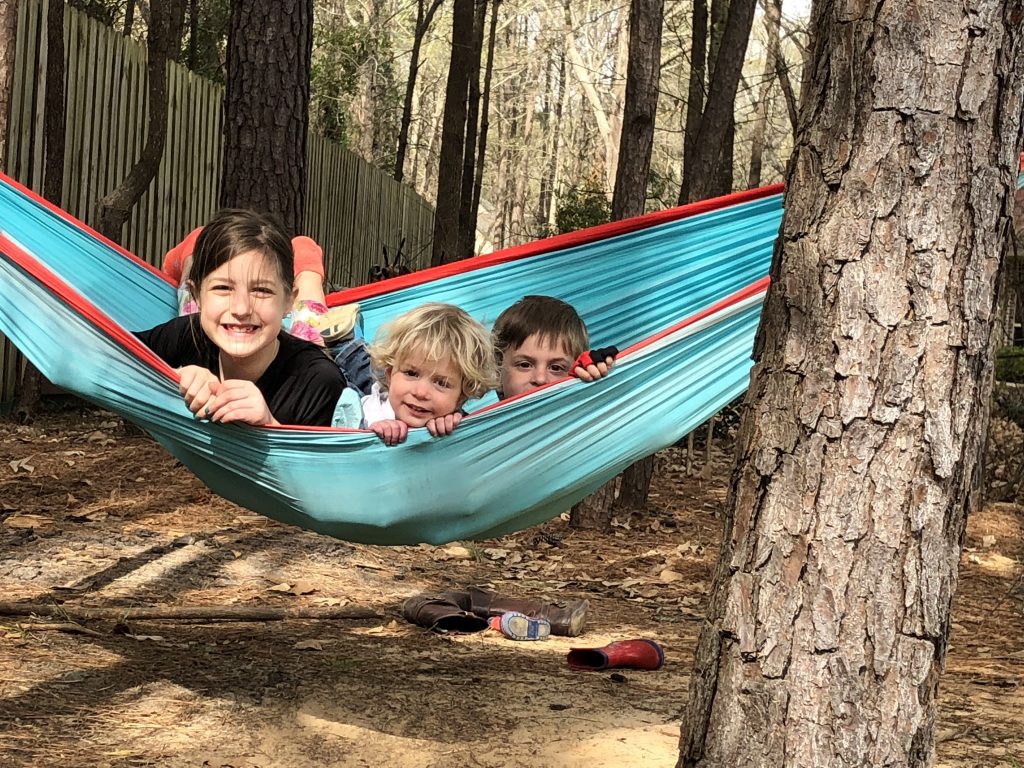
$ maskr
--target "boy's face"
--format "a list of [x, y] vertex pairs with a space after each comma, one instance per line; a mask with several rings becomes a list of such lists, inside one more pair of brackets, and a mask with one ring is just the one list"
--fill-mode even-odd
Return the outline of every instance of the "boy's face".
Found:
[[462, 393], [462, 375], [452, 360], [427, 360], [418, 354], [410, 354], [388, 372], [388, 397], [396, 418], [411, 427], [424, 427], [430, 419], [451, 414], [460, 408], [464, 401]]
[[503, 397], [512, 397], [568, 376], [575, 356], [570, 355], [562, 340], [553, 340], [533, 333], [518, 347], [508, 349], [503, 356], [500, 373], [500, 391]]

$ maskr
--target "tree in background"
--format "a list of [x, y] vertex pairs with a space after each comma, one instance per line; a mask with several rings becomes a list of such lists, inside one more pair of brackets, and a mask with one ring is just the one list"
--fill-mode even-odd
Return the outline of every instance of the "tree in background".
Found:
[[[640, 215], [644, 212], [658, 101], [663, 13], [663, 0], [632, 0], [629, 18], [629, 53], [621, 136], [618, 151], [618, 165], [612, 204], [612, 220], [618, 220]], [[570, 522], [576, 527], [604, 527], [611, 523], [612, 506], [615, 499], [615, 479], [575, 506], [570, 513]], [[631, 466], [623, 476], [621, 500], [624, 505], [639, 506], [645, 503], [653, 472], [654, 460], [653, 455]]]
[[97, 201], [97, 230], [112, 241], [120, 242], [124, 225], [131, 211], [156, 174], [163, 154], [167, 128], [167, 60], [176, 58], [180, 53], [182, 29], [184, 18], [184, 0], [167, 0], [167, 2], [157, 3], [151, 8], [147, 38], [148, 124], [145, 144], [141, 155], [120, 185], [114, 190]]
[[[44, 115], [44, 159], [43, 196], [57, 206], [61, 205], [64, 174], [65, 148], [65, 61], [64, 38], [64, 4], [51, 0], [47, 7], [46, 24], [46, 60], [47, 64]], [[32, 420], [39, 403], [43, 378], [40, 372], [31, 362], [27, 362], [22, 377], [18, 394], [13, 411], [13, 417], [24, 424]]]
[[424, 37], [442, 0], [430, 0], [429, 7], [426, 0], [417, 0], [417, 14], [415, 23], [413, 44], [410, 54], [410, 60], [397, 145], [394, 175], [395, 181], [402, 181], [404, 176], [404, 166], [408, 147], [409, 133], [413, 110], [415, 86], [420, 66], [420, 53]]
[[797, 146], [788, 178], [785, 207], [741, 425], [724, 537], [706, 621], [700, 635], [678, 766], [927, 766], [934, 760], [936, 692], [946, 656], [959, 557], [986, 433], [993, 353], [993, 318], [1021, 150], [1024, 55], [1019, 0], [979, 0], [973, 4], [873, 2], [858, 4], [815, 3], [812, 73], [804, 88]]
[[[712, 62], [706, 101], [698, 119], [692, 103], [688, 108], [681, 187], [678, 202], [682, 204], [730, 191], [722, 188], [726, 174], [731, 184], [732, 152], [735, 115], [735, 100], [753, 20], [756, 0], [730, 0], [724, 22], [718, 20], [721, 36], [717, 43], [717, 54]], [[693, 100], [697, 88], [691, 75], [690, 96]], [[694, 47], [700, 42], [695, 33]], [[697, 14], [695, 5], [694, 17], [696, 28]]]
[[457, 259], [459, 230], [458, 225], [466, 133], [469, 82], [472, 72], [475, 9], [473, 0], [454, 0], [454, 12], [451, 53], [446, 89], [436, 197], [435, 223], [431, 264], [438, 265]]
[[225, 99], [224, 133], [225, 139], [220, 201], [223, 207], [241, 207], [274, 213], [291, 234], [302, 232], [306, 184], [306, 156], [312, 39], [312, 0], [301, 0], [288, 4], [265, 0], [240, 0], [233, 4], [228, 46], [227, 89]]

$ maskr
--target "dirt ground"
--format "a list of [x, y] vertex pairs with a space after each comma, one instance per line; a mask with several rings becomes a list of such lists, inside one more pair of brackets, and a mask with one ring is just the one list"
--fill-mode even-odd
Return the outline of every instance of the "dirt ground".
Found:
[[[661, 453], [651, 513], [619, 521], [612, 535], [572, 531], [562, 519], [498, 540], [453, 545], [388, 548], [354, 545], [274, 523], [215, 497], [147, 437], [128, 436], [117, 418], [97, 410], [66, 406], [43, 413], [31, 427], [0, 420], [0, 600], [90, 606], [253, 606], [362, 606], [378, 612], [376, 619], [260, 622], [91, 621], [83, 628], [58, 619], [0, 616], [0, 766], [186, 766], [288, 768], [307, 766], [518, 766], [565, 767], [674, 766], [693, 650], [718, 546], [728, 453], [713, 451], [711, 479], [687, 476], [681, 449]], [[939, 766], [1024, 766], [1024, 532], [1024, 508], [995, 503], [969, 521], [948, 666], [941, 688], [938, 734]], [[407, 596], [472, 584], [486, 585], [515, 596], [589, 599], [592, 608], [584, 637], [517, 644], [493, 632], [459, 636], [438, 636], [401, 620], [400, 605]], [[661, 671], [578, 672], [565, 665], [566, 650], [635, 637], [654, 638], [665, 647], [667, 663]]]

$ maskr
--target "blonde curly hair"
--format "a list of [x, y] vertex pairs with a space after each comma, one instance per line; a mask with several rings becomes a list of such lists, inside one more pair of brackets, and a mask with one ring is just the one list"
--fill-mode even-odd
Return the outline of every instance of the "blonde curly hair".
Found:
[[498, 375], [493, 343], [488, 331], [460, 307], [442, 303], [426, 303], [400, 315], [378, 329], [369, 351], [374, 374], [382, 387], [387, 387], [387, 373], [412, 355], [420, 355], [426, 360], [437, 361], [449, 358], [461, 374], [463, 399], [478, 398], [498, 385]]

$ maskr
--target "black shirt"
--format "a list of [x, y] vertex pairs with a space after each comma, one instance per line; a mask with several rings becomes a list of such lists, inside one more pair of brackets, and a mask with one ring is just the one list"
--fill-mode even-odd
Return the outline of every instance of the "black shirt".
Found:
[[[279, 334], [279, 351], [267, 369], [255, 383], [265, 400], [271, 413], [279, 423], [306, 426], [330, 426], [337, 401], [345, 385], [344, 375], [318, 346], [283, 332]], [[198, 315], [193, 314], [176, 318], [146, 331], [135, 332], [137, 337], [173, 368], [196, 365], [216, 373], [219, 369], [219, 350], [201, 329]]]

